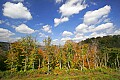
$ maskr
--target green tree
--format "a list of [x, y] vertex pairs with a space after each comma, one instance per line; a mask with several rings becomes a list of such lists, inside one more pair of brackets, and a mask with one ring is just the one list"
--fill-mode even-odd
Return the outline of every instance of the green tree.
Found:
[[45, 44], [45, 53], [46, 53], [48, 58], [47, 62], [48, 70], [48, 75], [50, 72], [50, 63], [51, 51], [51, 38], [49, 36], [48, 38], [43, 40], [43, 41]]
[[15, 72], [17, 70], [24, 70], [25, 71], [30, 69], [34, 69], [34, 64], [36, 60], [35, 61], [37, 52], [36, 50], [37, 46], [36, 47], [36, 42], [31, 36], [28, 36], [24, 37], [16, 42], [15, 42], [10, 45], [10, 49], [8, 53], [6, 63], [8, 64], [9, 68], [11, 68], [12, 71], [14, 68]]
[[64, 45], [66, 56], [67, 64], [67, 68], [70, 69], [72, 65], [72, 61], [74, 57], [73, 56], [75, 52], [73, 48], [72, 41], [68, 40], [67, 42], [66, 40], [65, 47]]

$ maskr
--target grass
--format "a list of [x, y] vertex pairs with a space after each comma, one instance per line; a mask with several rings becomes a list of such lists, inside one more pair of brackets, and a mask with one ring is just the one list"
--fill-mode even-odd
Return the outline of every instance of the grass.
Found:
[[23, 71], [19, 72], [15, 72], [11, 73], [10, 71], [2, 72], [0, 72], [0, 80], [120, 80], [120, 71], [112, 69], [98, 68], [96, 69], [86, 70], [82, 71], [74, 69], [69, 70], [61, 69], [63, 70], [57, 69], [56, 69], [52, 71], [51, 70], [51, 74], [46, 74], [45, 70], [44, 72], [43, 69], [39, 70], [32, 70], [25, 72]]

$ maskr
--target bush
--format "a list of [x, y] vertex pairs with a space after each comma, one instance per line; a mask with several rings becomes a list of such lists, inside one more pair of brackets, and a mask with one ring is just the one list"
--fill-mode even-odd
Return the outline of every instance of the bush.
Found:
[[40, 74], [44, 74], [48, 72], [48, 68], [46, 67], [41, 68], [39, 70]]
[[2, 73], [4, 72], [0, 71], [0, 80], [2, 78], [4, 74]]

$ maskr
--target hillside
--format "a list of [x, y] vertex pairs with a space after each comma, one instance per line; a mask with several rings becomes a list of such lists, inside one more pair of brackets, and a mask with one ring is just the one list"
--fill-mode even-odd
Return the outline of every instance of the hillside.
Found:
[[81, 42], [82, 44], [87, 43], [91, 44], [94, 43], [98, 44], [100, 46], [105, 46], [109, 48], [120, 48], [120, 35], [114, 35], [112, 36], [106, 36], [94, 38], [87, 39]]
[[9, 47], [9, 43], [5, 42], [0, 42], [0, 48], [4, 51], [8, 51]]
[[[0, 45], [0, 70], [4, 72], [0, 72], [0, 78], [3, 79], [15, 79], [23, 77], [26, 79], [29, 79], [27, 76], [31, 75], [31, 79], [47, 79], [47, 77], [49, 77], [53, 76], [55, 80], [57, 76], [59, 79], [90, 79], [88, 78], [95, 79], [107, 79], [109, 80], [111, 75], [114, 78], [112, 79], [116, 79], [120, 78], [120, 75], [118, 75], [120, 68], [120, 35], [115, 35], [113, 36], [109, 36], [99, 37], [95, 38], [87, 39], [78, 43], [74, 42], [70, 40], [66, 41], [66, 43], [62, 46], [51, 45], [51, 38], [49, 37], [44, 40], [45, 46], [41, 46], [37, 44], [36, 43], [34, 39], [30, 36], [25, 37], [11, 44], [11, 47], [9, 47], [9, 43], [1, 42]], [[65, 72], [66, 77], [64, 78], [62, 76]], [[104, 75], [102, 77], [98, 76], [100, 75]], [[82, 77], [79, 75], [82, 74]], [[96, 76], [93, 75], [96, 74]], [[53, 79], [52, 77], [51, 80]]]

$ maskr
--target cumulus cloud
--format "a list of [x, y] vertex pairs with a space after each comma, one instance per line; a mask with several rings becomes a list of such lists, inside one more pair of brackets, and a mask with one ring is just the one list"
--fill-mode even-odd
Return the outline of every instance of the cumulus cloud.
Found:
[[109, 28], [113, 28], [114, 27], [113, 23], [104, 23], [106, 24], [102, 24], [98, 26], [93, 29], [89, 30], [90, 31], [95, 31], [104, 30]]
[[104, 7], [97, 10], [92, 11], [88, 11], [84, 16], [83, 23], [78, 25], [75, 29], [75, 33], [74, 31], [75, 37], [71, 40], [78, 42], [82, 40], [84, 40], [88, 38], [97, 37], [102, 37], [107, 35], [111, 35], [117, 33], [115, 34], [119, 34], [119, 30], [115, 30], [114, 24], [110, 21], [110, 18], [108, 18], [108, 14], [110, 13], [111, 8], [112, 7], [107, 5], [105, 6]]
[[81, 37], [85, 34], [81, 33], [77, 33], [75, 36], [75, 38]]
[[31, 34], [35, 32], [36, 31], [30, 28], [26, 25], [24, 24], [22, 24], [20, 25], [14, 29], [18, 32], [27, 34]]
[[61, 13], [63, 17], [64, 16], [70, 16], [74, 14], [78, 14], [81, 10], [85, 9], [87, 5], [86, 5], [84, 0], [67, 0], [65, 4], [62, 5], [59, 9], [59, 13]]
[[89, 38], [93, 38], [94, 36], [94, 38], [98, 37], [102, 37], [107, 35], [107, 34], [102, 32], [98, 33], [96, 32], [92, 32], [92, 33], [88, 35], [79, 33], [78, 32], [72, 40], [76, 42], [77, 42], [88, 39]]
[[96, 32], [94, 32], [90, 34], [89, 38], [96, 37], [94, 38], [98, 37], [102, 37], [108, 35], [105, 33], [99, 33], [99, 34]]
[[9, 37], [13, 35], [16, 35], [7, 29], [1, 28], [0, 28], [0, 38]]
[[15, 3], [7, 2], [4, 4], [3, 5], [4, 9], [3, 7], [3, 15], [14, 19], [25, 19], [29, 20], [32, 19], [32, 16], [28, 9], [21, 3], [20, 2], [16, 4]]
[[111, 22], [110, 18], [108, 18], [103, 21], [106, 23]]
[[109, 23], [101, 24], [96, 27], [94, 26], [96, 25], [93, 25], [89, 26], [83, 23], [83, 24], [78, 25], [75, 29], [77, 34], [79, 31], [79, 33], [83, 33], [94, 32], [103, 30], [110, 29], [114, 28], [114, 27], [113, 23]]
[[11, 38], [10, 37], [16, 34], [7, 29], [1, 28], [0, 29], [0, 41], [6, 42], [11, 41]]
[[[61, 18], [59, 19], [60, 18], [55, 18], [54, 21], [54, 25], [57, 26], [61, 23], [68, 21], [69, 21], [69, 17], [73, 15], [73, 14], [77, 14], [81, 12], [79, 11], [81, 11], [87, 7], [87, 3], [86, 5], [85, 0], [66, 0], [66, 2], [60, 7], [59, 8], [59, 13], [61, 13]], [[61, 2], [63, 0], [56, 0], [57, 2]]]
[[45, 32], [50, 33], [52, 33], [51, 26], [50, 25], [47, 25], [43, 26], [42, 30]]
[[74, 38], [72, 38], [73, 41], [78, 42], [84, 40], [88, 38], [89, 37], [82, 33], [76, 33]]
[[52, 39], [52, 44], [55, 45], [59, 45], [60, 44], [58, 39], [54, 39], [53, 41]]
[[73, 33], [68, 31], [64, 31], [62, 34], [62, 36], [67, 36], [65, 37], [73, 35]]
[[115, 35], [120, 35], [120, 29], [119, 29], [115, 31], [114, 34]]
[[75, 29], [77, 33], [78, 32], [85, 32], [88, 26], [87, 25], [83, 23], [83, 24], [78, 25]]
[[58, 19], [60, 18], [55, 18], [54, 21], [54, 25], [55, 27], [59, 25], [59, 24], [70, 20], [69, 19], [68, 17], [64, 17], [62, 18]]
[[111, 8], [112, 7], [107, 5], [97, 10], [85, 12], [87, 13], [84, 15], [84, 23], [88, 25], [94, 24], [98, 22], [100, 22], [98, 21], [104, 17], [107, 17], [110, 12]]
[[67, 40], [71, 40], [71, 38], [69, 37], [64, 37], [66, 38], [62, 38], [61, 41], [66, 42]]
[[83, 23], [83, 24], [78, 25], [75, 30], [77, 30], [73, 33], [75, 33], [75, 37], [71, 40], [78, 42], [82, 40], [84, 40], [88, 38], [97, 37], [102, 37], [107, 35], [111, 35], [117, 33], [115, 34], [120, 34], [119, 30], [115, 32], [113, 23], [109, 23], [101, 24], [97, 26], [93, 25], [89, 26]]

